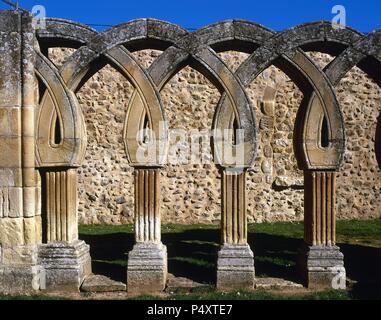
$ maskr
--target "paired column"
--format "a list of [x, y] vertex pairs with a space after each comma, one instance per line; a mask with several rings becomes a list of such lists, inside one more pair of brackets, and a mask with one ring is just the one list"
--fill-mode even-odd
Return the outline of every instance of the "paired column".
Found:
[[304, 177], [305, 181], [305, 196], [304, 245], [300, 254], [300, 262], [299, 262], [305, 283], [309, 288], [331, 288], [338, 289], [345, 288], [345, 277], [344, 258], [336, 244], [336, 172], [332, 171], [305, 171]]
[[132, 251], [128, 253], [127, 274], [127, 289], [129, 292], [140, 293], [155, 292], [164, 291], [167, 277], [167, 252], [166, 248], [161, 241], [160, 191], [160, 168], [154, 167], [136, 167], [134, 172], [135, 176], [135, 238], [136, 242]]
[[83, 241], [78, 240], [78, 225], [77, 208], [78, 204], [77, 195], [77, 174], [76, 169], [70, 168], [64, 168], [60, 169], [52, 168], [43, 171], [42, 181], [44, 210], [43, 214], [44, 218], [44, 236], [46, 243], [41, 246], [39, 252], [39, 257], [46, 274], [44, 289], [51, 291], [57, 290], [64, 291], [78, 291], [85, 277], [91, 273], [91, 259], [89, 251], [89, 246]]
[[253, 289], [255, 276], [254, 265], [254, 256], [247, 242], [246, 184], [246, 171], [242, 170], [224, 168], [221, 170], [222, 214], [221, 222], [222, 236], [222, 245], [218, 254], [217, 269], [217, 289], [221, 290], [236, 289]]

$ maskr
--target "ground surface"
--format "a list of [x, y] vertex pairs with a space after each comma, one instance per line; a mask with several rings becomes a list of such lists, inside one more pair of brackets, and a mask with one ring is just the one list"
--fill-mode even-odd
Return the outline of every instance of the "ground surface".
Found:
[[[339, 221], [337, 226], [338, 242], [345, 256], [345, 264], [349, 280], [347, 291], [335, 291], [313, 292], [297, 286], [284, 288], [276, 290], [272, 289], [267, 290], [259, 289], [252, 292], [239, 291], [228, 293], [219, 293], [214, 291], [216, 253], [218, 248], [219, 238], [219, 231], [218, 226], [205, 225], [163, 225], [162, 230], [162, 239], [168, 249], [168, 264], [169, 272], [177, 278], [185, 278], [190, 279], [178, 282], [188, 284], [192, 282], [197, 285], [193, 288], [176, 288], [176, 281], [160, 296], [149, 296], [131, 297], [124, 292], [71, 294], [63, 297], [58, 295], [20, 297], [0, 296], [0, 299], [157, 299], [299, 299], [365, 299], [372, 298], [381, 299], [381, 220], [371, 220], [367, 221]], [[296, 283], [300, 280], [295, 269], [295, 262], [303, 234], [303, 226], [302, 222], [290, 223], [279, 222], [249, 225], [249, 242], [255, 253], [255, 259], [256, 277], [264, 280], [268, 278], [279, 278]], [[107, 276], [114, 280], [125, 282], [127, 257], [126, 253], [132, 248], [133, 240], [133, 229], [131, 225], [112, 226], [108, 225], [82, 225], [80, 229], [80, 238], [86, 241], [91, 247], [91, 254], [93, 261], [93, 272]]]

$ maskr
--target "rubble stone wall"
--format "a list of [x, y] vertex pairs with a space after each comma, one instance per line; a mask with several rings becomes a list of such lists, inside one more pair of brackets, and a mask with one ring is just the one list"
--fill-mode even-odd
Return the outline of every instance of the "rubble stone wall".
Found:
[[[107, 66], [89, 80], [77, 95], [85, 116], [88, 139], [86, 159], [79, 171], [79, 213], [80, 223], [92, 224], [99, 223], [132, 223], [134, 213], [134, 198], [133, 169], [128, 166], [122, 139], [124, 117], [134, 87], [111, 67]], [[293, 132], [296, 113], [303, 97], [302, 93], [290, 79], [276, 67], [270, 67], [253, 82], [247, 92], [255, 111], [257, 124], [259, 130], [257, 158], [253, 167], [249, 169], [247, 183], [248, 218], [250, 222], [303, 220], [303, 174], [297, 167], [293, 149]], [[381, 218], [380, 207], [381, 172], [376, 159], [375, 140], [377, 121], [381, 108], [381, 89], [360, 70], [355, 67], [341, 82], [337, 88], [338, 99], [344, 116], [347, 139], [345, 162], [339, 174], [337, 183], [338, 191], [337, 198], [338, 218], [349, 219]], [[169, 165], [162, 171], [161, 210], [163, 223], [218, 223], [220, 218], [220, 175], [215, 164], [187, 165]], [[161, 93], [167, 118], [171, 128], [190, 130], [211, 129], [214, 111], [220, 96], [218, 91], [202, 74], [187, 66], [167, 83]], [[234, 51], [218, 54], [233, 71], [248, 55]], [[159, 51], [145, 50], [134, 53], [135, 57], [147, 67], [160, 55]], [[50, 58], [59, 66], [72, 50], [56, 48], [50, 50]], [[267, 86], [276, 89], [273, 109], [263, 108], [262, 102]], [[332, 60], [331, 56], [309, 52], [310, 57], [322, 68]]]

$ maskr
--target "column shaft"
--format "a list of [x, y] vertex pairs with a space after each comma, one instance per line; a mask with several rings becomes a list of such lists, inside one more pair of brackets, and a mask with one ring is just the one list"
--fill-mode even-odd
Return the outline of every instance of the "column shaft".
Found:
[[49, 171], [45, 173], [46, 185], [46, 201], [47, 241], [48, 243], [65, 241], [67, 242], [71, 242], [78, 239], [77, 208], [77, 172], [73, 169], [67, 169], [69, 170], [57, 171]]
[[335, 245], [336, 239], [336, 216], [335, 203], [336, 181], [336, 172], [315, 172], [305, 171], [305, 234], [304, 239], [307, 245], [311, 245], [326, 246]]
[[161, 242], [160, 226], [161, 224], [160, 209], [160, 173], [159, 169], [139, 169], [141, 168], [135, 170], [135, 234], [136, 242]]
[[224, 244], [247, 244], [247, 228], [246, 205], [246, 172], [238, 172], [222, 170], [222, 184], [221, 188], [222, 192], [222, 240]]

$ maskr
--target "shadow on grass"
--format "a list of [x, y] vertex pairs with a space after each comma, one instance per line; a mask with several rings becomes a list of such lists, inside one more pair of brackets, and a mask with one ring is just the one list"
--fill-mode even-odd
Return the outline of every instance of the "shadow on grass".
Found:
[[[163, 233], [162, 240], [167, 247], [168, 253], [168, 271], [178, 277], [185, 277], [197, 282], [214, 285], [216, 277], [216, 259], [220, 235], [220, 231], [216, 229], [191, 229], [178, 233]], [[261, 233], [249, 233], [248, 241], [254, 252], [256, 277], [276, 277], [300, 283], [300, 278], [297, 272], [295, 263], [297, 259], [298, 249], [302, 243], [302, 239]], [[348, 244], [341, 244], [341, 249], [345, 257], [345, 265], [348, 277], [358, 283], [354, 286], [351, 293], [354, 298], [381, 298], [381, 249], [377, 248]], [[90, 245], [93, 262], [93, 272], [107, 276], [118, 281], [126, 282], [127, 252], [132, 249], [134, 239], [132, 233], [119, 233], [91, 235], [82, 234], [80, 238]]]
[[296, 269], [296, 265], [298, 250], [302, 243], [302, 240], [294, 238], [281, 236], [271, 235], [264, 233], [249, 233], [248, 240], [249, 243], [254, 252], [256, 277], [274, 277], [296, 282], [300, 282], [300, 278]]
[[185, 277], [197, 282], [208, 284], [214, 284], [216, 280], [216, 259], [220, 235], [219, 230], [211, 229], [196, 230], [189, 230], [179, 233], [167, 233], [162, 235], [162, 241], [167, 246], [168, 256], [168, 271], [178, 277]]
[[352, 292], [353, 297], [359, 299], [381, 299], [381, 249], [379, 248], [348, 244], [341, 244], [340, 247], [344, 255], [345, 264], [347, 276], [351, 279], [357, 282], [353, 287]]
[[132, 248], [134, 241], [133, 235], [129, 233], [123, 233], [119, 233], [91, 235], [87, 234], [80, 234], [80, 239], [85, 241], [90, 247], [90, 253], [92, 260], [92, 269], [94, 274], [99, 274], [104, 275], [116, 281], [126, 282], [126, 276], [127, 254]]

